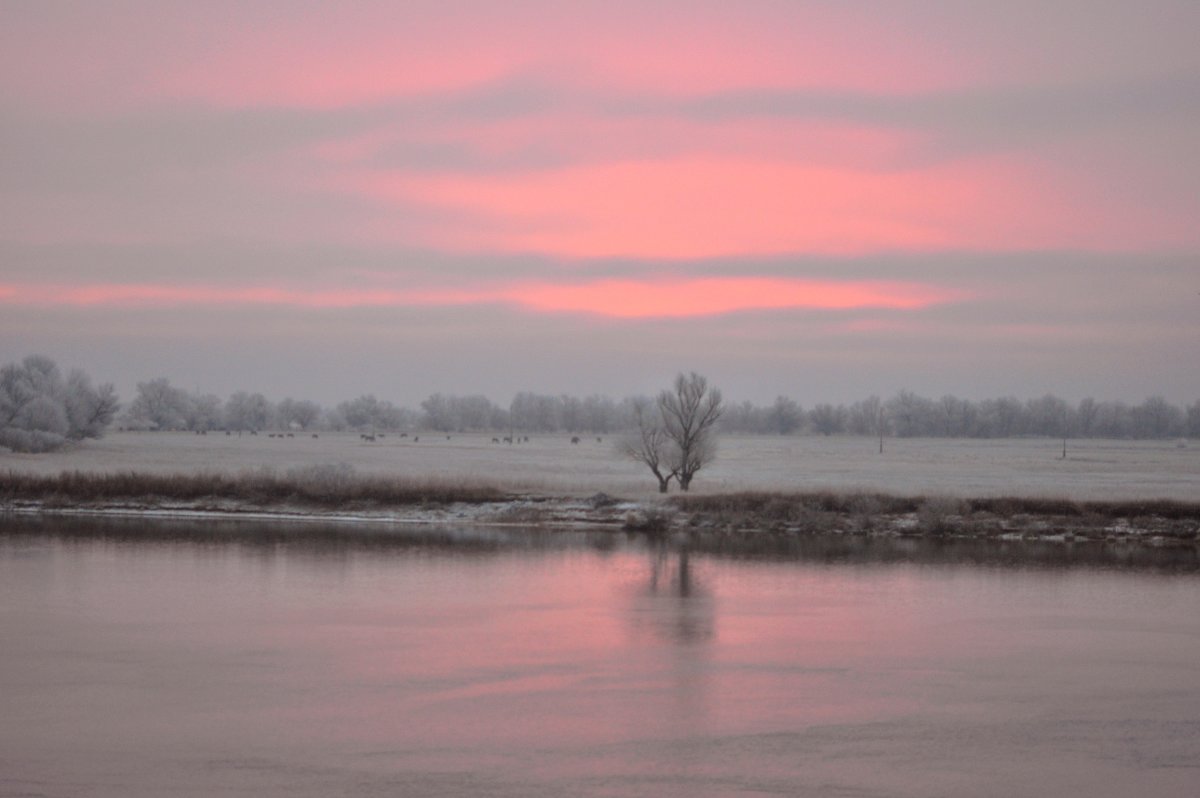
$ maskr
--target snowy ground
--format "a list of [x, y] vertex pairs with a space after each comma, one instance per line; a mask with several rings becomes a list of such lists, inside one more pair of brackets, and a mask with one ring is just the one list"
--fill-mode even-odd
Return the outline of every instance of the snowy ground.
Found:
[[[850, 437], [785, 437], [723, 436], [717, 461], [698, 475], [692, 488], [698, 493], [750, 490], [864, 489], [900, 494], [972, 496], [1007, 495], [1060, 496], [1078, 499], [1168, 498], [1200, 501], [1200, 442], [1070, 441], [1067, 460], [1061, 460], [1061, 441], [1039, 439], [993, 440], [887, 439], [883, 455], [874, 439]], [[371, 444], [355, 434], [321, 433], [319, 439], [297, 432], [294, 438], [243, 435], [115, 432], [100, 441], [91, 441], [67, 451], [32, 456], [0, 450], [0, 469], [53, 474], [64, 470], [178, 472], [221, 471], [231, 473], [266, 467], [282, 473], [294, 467], [347, 462], [359, 473], [484, 482], [515, 490], [583, 496], [600, 492], [636, 499], [656, 496], [650, 472], [616, 455], [612, 437], [581, 436], [580, 444], [572, 444], [568, 435], [530, 435], [530, 442], [512, 445], [492, 443], [492, 435], [422, 433], [419, 440], [390, 435]]]

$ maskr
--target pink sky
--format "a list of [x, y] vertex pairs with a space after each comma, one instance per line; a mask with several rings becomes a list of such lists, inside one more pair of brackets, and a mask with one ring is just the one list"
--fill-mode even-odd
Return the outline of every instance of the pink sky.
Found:
[[[446, 355], [425, 391], [569, 390], [582, 375], [528, 371], [528, 384], [472, 384], [490, 353], [479, 341], [480, 307], [501, 308], [485, 338], [529, 346], [529, 328], [578, 344], [581, 364], [650, 335], [662, 350], [637, 347], [635, 376], [605, 370], [593, 388], [618, 393], [640, 389], [641, 372], [698, 368], [757, 398], [813, 390], [792, 374], [837, 352], [847, 367], [821, 366], [829, 395], [930, 385], [958, 392], [1112, 392], [1199, 392], [1162, 353], [1199, 332], [1187, 262], [1200, 248], [1200, 58], [1192, 40], [1200, 15], [1194, 2], [951, 3], [725, 3], [68, 3], [6, 4], [0, 11], [0, 279], [0, 359], [10, 360], [34, 350], [114, 371], [119, 382], [202, 371], [214, 391], [235, 387], [212, 366], [168, 362], [162, 319], [188, 319], [194, 357], [232, 348], [224, 336], [249, 341], [246, 357], [294, 358], [273, 332], [281, 327], [344, 362], [374, 362], [385, 343], [400, 362], [426, 363], [429, 331], [436, 330]], [[903, 364], [878, 337], [884, 329], [912, 336]], [[330, 396], [328, 387], [276, 375], [278, 389]], [[979, 365], [1007, 345], [1030, 358], [1003, 357], [1005, 375]], [[361, 390], [411, 390], [376, 378], [363, 364]], [[715, 343], [687, 357], [696, 322]], [[1040, 330], [1036, 358], [1020, 330]], [[1144, 332], [1164, 322], [1172, 334], [1157, 340]], [[870, 364], [881, 383], [871, 388], [860, 364]], [[947, 362], [945, 338], [962, 342]]]

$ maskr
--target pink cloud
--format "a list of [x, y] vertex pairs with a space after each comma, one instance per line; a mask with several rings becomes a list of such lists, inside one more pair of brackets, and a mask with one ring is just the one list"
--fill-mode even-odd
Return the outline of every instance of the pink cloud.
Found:
[[0, 302], [49, 306], [98, 307], [166, 307], [190, 305], [266, 305], [316, 309], [333, 308], [507, 304], [538, 313], [574, 313], [616, 318], [674, 318], [708, 316], [748, 310], [883, 308], [913, 310], [965, 298], [962, 292], [916, 283], [877, 281], [844, 281], [754, 277], [715, 277], [696, 279], [652, 280], [599, 280], [567, 284], [523, 282], [472, 289], [377, 290], [293, 289], [257, 286], [241, 287], [181, 286], [146, 284], [101, 284], [62, 286], [32, 284], [0, 286]]
[[961, 82], [964, 70], [951, 68], [951, 53], [931, 49], [926, 37], [884, 16], [831, 6], [817, 7], [783, 3], [747, 10], [733, 6], [687, 3], [604, 2], [321, 4], [283, 9], [250, 3], [193, 5], [149, 3], [127, 9], [81, 5], [68, 11], [31, 8], [9, 20], [0, 62], [22, 67], [0, 71], [0, 87], [45, 103], [85, 103], [99, 107], [188, 99], [226, 106], [275, 105], [329, 108], [475, 86], [510, 75], [540, 73], [599, 87], [691, 93], [745, 87], [812, 87], [907, 93]]
[[1056, 225], [1056, 198], [1022, 163], [1008, 159], [962, 163], [910, 171], [876, 171], [826, 167], [788, 161], [687, 157], [677, 159], [596, 164], [516, 174], [482, 175], [363, 172], [336, 179], [342, 185], [382, 201], [415, 203], [468, 213], [491, 222], [473, 227], [429, 225], [423, 233], [422, 245], [461, 251], [534, 252], [569, 258], [630, 257], [669, 259], [807, 252], [843, 255], [892, 250], [1019, 249], [1113, 240], [1111, 231], [1099, 236], [1078, 215]]

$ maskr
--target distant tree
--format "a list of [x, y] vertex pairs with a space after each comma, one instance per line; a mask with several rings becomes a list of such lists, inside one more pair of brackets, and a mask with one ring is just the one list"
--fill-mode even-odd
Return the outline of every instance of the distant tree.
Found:
[[382, 429], [393, 430], [416, 425], [416, 417], [412, 411], [398, 407], [390, 402], [377, 399], [374, 395], [364, 395], [355, 399], [340, 403], [336, 409], [336, 414], [344, 420], [345, 425], [355, 429]]
[[184, 416], [185, 425], [187, 429], [197, 431], [207, 431], [221, 427], [223, 417], [222, 400], [216, 394], [202, 394], [196, 393], [188, 396]]
[[780, 435], [788, 435], [802, 427], [804, 413], [799, 404], [787, 397], [780, 395], [776, 399], [770, 410], [768, 415], [770, 430]]
[[1019, 400], [1012, 396], [993, 399], [982, 402], [979, 409], [979, 423], [982, 437], [1011, 437], [1022, 433], [1022, 419], [1023, 407]]
[[583, 403], [576, 397], [568, 395], [562, 395], [558, 398], [559, 410], [558, 414], [563, 430], [570, 432], [577, 432], [584, 429]]
[[434, 430], [444, 432], [453, 431], [459, 427], [459, 420], [456, 416], [450, 398], [440, 393], [436, 393], [421, 402], [421, 408], [424, 414], [423, 422], [425, 426]]
[[1089, 437], [1093, 435], [1095, 425], [1097, 416], [1097, 404], [1094, 398], [1088, 397], [1081, 400], [1075, 411], [1076, 430], [1076, 434], [1082, 437]]
[[673, 469], [681, 490], [688, 491], [695, 474], [716, 457], [716, 425], [723, 411], [722, 395], [719, 390], [709, 387], [706, 378], [692, 371], [689, 375], [678, 374], [673, 387], [660, 393], [657, 402], [666, 435], [675, 445]]
[[1194, 438], [1200, 437], [1200, 400], [1198, 400], [1188, 407], [1186, 413], [1187, 435]]
[[68, 374], [63, 401], [68, 423], [68, 438], [75, 440], [90, 438], [100, 438], [113, 419], [119, 407], [119, 402], [112, 384], [107, 382], [93, 388], [89, 375], [75, 368]]
[[1026, 434], [1054, 437], [1060, 437], [1064, 426], [1064, 420], [1069, 416], [1067, 403], [1062, 399], [1051, 394], [1047, 394], [1037, 399], [1031, 399], [1026, 402], [1023, 415], [1024, 419], [1021, 430]]
[[809, 414], [810, 422], [814, 431], [825, 436], [843, 432], [845, 428], [844, 410], [827, 403], [823, 403], [815, 406]]
[[582, 400], [582, 411], [587, 429], [592, 432], [599, 433], [607, 433], [618, 426], [618, 410], [613, 400], [605, 396], [592, 395]]
[[942, 397], [937, 404], [940, 417], [940, 429], [937, 434], [944, 435], [948, 437], [958, 437], [971, 434], [976, 420], [976, 409], [974, 404], [967, 400], [948, 394]]
[[933, 402], [910, 391], [903, 390], [887, 401], [886, 410], [897, 436], [902, 437], [913, 437], [931, 434], [936, 425], [936, 413]]
[[1133, 410], [1134, 432], [1135, 436], [1141, 438], [1164, 438], [1178, 435], [1184, 428], [1184, 414], [1179, 408], [1169, 403], [1161, 396], [1153, 396], [1148, 398], [1140, 405]]
[[268, 400], [260, 393], [249, 393], [242, 390], [231, 395], [225, 405], [224, 413], [227, 425], [232, 429], [254, 431], [265, 429], [272, 412], [272, 408]]
[[119, 404], [111, 383], [93, 387], [90, 379], [83, 371], [73, 370], [64, 381], [56, 364], [50, 358], [36, 355], [27, 357], [19, 364], [9, 364], [0, 369], [0, 445], [16, 451], [41, 452], [53, 450], [70, 441], [101, 437], [117, 410]]
[[309, 429], [316, 424], [321, 415], [321, 407], [315, 402], [307, 400], [296, 400], [289, 397], [279, 402], [275, 409], [281, 427], [290, 428]]
[[161, 377], [145, 382], [137, 383], [137, 393], [127, 412], [130, 425], [162, 430], [185, 428], [189, 402], [189, 397], [184, 391], [171, 385], [167, 378]]

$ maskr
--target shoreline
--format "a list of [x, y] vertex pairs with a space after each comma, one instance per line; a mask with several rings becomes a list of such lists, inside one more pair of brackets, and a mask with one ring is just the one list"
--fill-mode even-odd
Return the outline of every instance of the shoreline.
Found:
[[629, 501], [599, 493], [587, 498], [542, 494], [502, 494], [462, 501], [350, 502], [320, 506], [294, 501], [260, 501], [215, 497], [185, 500], [153, 496], [74, 499], [65, 495], [20, 498], [0, 491], [0, 516], [103, 517], [123, 519], [358, 524], [403, 527], [478, 527], [620, 532], [675, 539], [741, 542], [782, 541], [817, 536], [1015, 541], [1050, 543], [1118, 543], [1149, 547], [1200, 548], [1200, 503], [1164, 502], [1075, 502], [1013, 497], [969, 500], [943, 497], [916, 497], [847, 493], [734, 493]]

